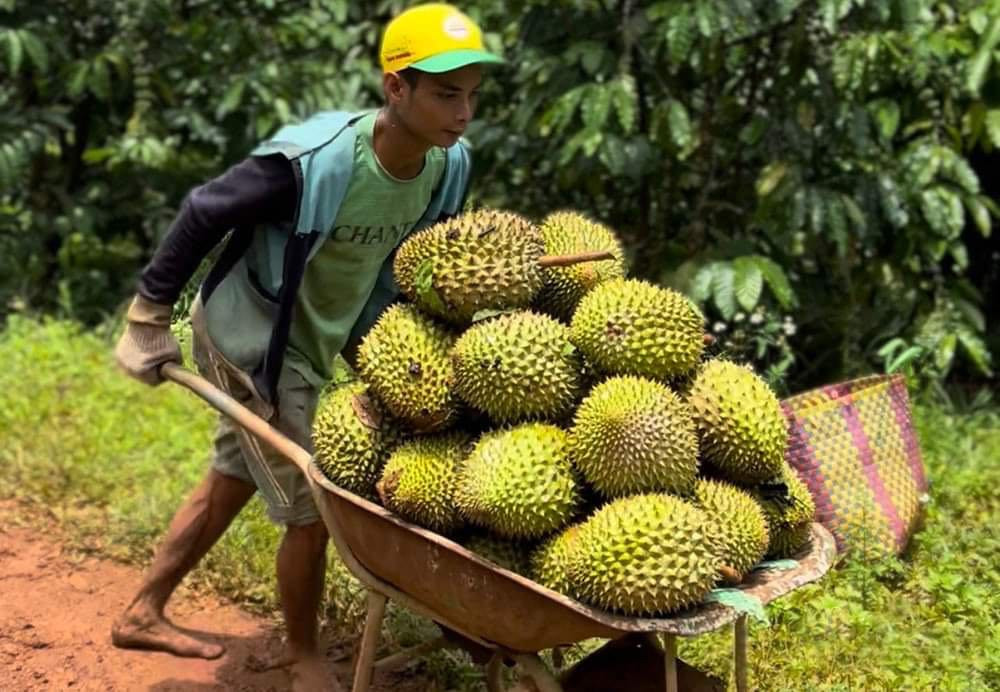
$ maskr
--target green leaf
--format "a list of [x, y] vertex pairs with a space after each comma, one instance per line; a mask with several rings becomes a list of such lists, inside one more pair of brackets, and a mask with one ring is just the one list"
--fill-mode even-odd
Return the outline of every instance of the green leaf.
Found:
[[81, 95], [86, 86], [90, 71], [90, 63], [79, 61], [73, 68], [70, 78], [67, 85], [67, 91], [70, 96], [75, 98]]
[[991, 217], [987, 206], [981, 201], [980, 197], [972, 195], [965, 195], [963, 198], [968, 212], [979, 230], [984, 237], [989, 237], [991, 233]]
[[850, 222], [854, 225], [855, 229], [863, 232], [867, 227], [867, 221], [863, 212], [853, 198], [844, 194], [840, 194], [840, 200]]
[[887, 99], [879, 99], [870, 104], [874, 109], [874, 116], [879, 126], [879, 130], [883, 138], [890, 141], [898, 128], [901, 114], [899, 105], [894, 101]]
[[985, 123], [987, 134], [994, 147], [1000, 148], [1000, 109], [991, 109], [986, 112]]
[[886, 373], [891, 374], [899, 371], [919, 358], [923, 353], [923, 349], [919, 346], [910, 346], [894, 358], [886, 367]]
[[984, 341], [977, 335], [965, 328], [960, 328], [957, 333], [957, 337], [963, 351], [982, 374], [988, 377], [992, 377], [992, 361], [990, 352]]
[[894, 227], [903, 229], [909, 222], [909, 215], [904, 207], [898, 187], [894, 179], [885, 173], [878, 177], [878, 187], [882, 211]]
[[713, 276], [718, 263], [710, 263], [700, 268], [692, 279], [690, 292], [693, 300], [699, 303], [704, 303], [710, 297], [712, 288]]
[[686, 61], [697, 39], [697, 29], [694, 18], [690, 15], [690, 7], [682, 7], [669, 21], [666, 36], [670, 59], [673, 64], [678, 65]]
[[576, 87], [562, 95], [542, 116], [539, 123], [541, 134], [546, 137], [551, 133], [561, 133], [571, 121], [584, 94], [585, 87]]
[[797, 301], [795, 293], [782, 267], [769, 258], [759, 255], [750, 256], [761, 272], [766, 283], [773, 294], [783, 308], [788, 309], [794, 306]]
[[692, 142], [692, 128], [690, 119], [686, 107], [679, 101], [675, 100], [671, 100], [668, 107], [668, 119], [672, 141], [677, 147], [683, 151], [687, 149]]
[[977, 35], [981, 35], [986, 28], [989, 22], [989, 16], [984, 9], [980, 7], [970, 12], [968, 17], [970, 26]]
[[743, 615], [749, 615], [760, 622], [766, 624], [770, 624], [765, 610], [761, 601], [756, 597], [740, 589], [732, 588], [715, 588], [706, 595], [704, 601], [708, 603], [718, 603], [728, 607]]
[[40, 72], [44, 72], [48, 70], [48, 52], [46, 46], [36, 34], [28, 30], [19, 30], [19, 34], [21, 38], [23, 46], [36, 70]]
[[992, 52], [1000, 40], [1000, 16], [994, 16], [988, 28], [983, 36], [983, 40], [972, 59], [968, 64], [965, 89], [972, 95], [978, 95], [984, 81], [992, 59]]
[[756, 114], [745, 127], [741, 129], [739, 135], [739, 141], [748, 146], [755, 146], [767, 130], [768, 124], [768, 119]]
[[788, 166], [786, 162], [782, 161], [776, 161], [769, 164], [763, 168], [758, 177], [756, 185], [756, 189], [758, 197], [763, 198], [768, 196], [779, 184], [788, 172]]
[[225, 116], [234, 111], [239, 107], [246, 84], [246, 80], [238, 78], [229, 85], [215, 111], [215, 116], [217, 120], [222, 120]]
[[966, 159], [953, 150], [941, 148], [948, 153], [943, 156], [945, 160], [943, 167], [945, 175], [957, 184], [966, 192], [972, 194], [976, 194], [980, 192], [980, 185], [979, 178]]
[[88, 81], [88, 86], [91, 92], [101, 101], [106, 102], [110, 100], [111, 92], [111, 84], [110, 73], [107, 62], [99, 57], [93, 61]]
[[949, 252], [959, 269], [964, 271], [968, 269], [969, 262], [967, 249], [961, 242], [955, 242], [950, 245]]
[[612, 93], [613, 85], [599, 85], [592, 85], [582, 102], [581, 109], [581, 114], [584, 125], [587, 129], [596, 130], [604, 127], [606, 121], [612, 105]]
[[964, 212], [960, 198], [952, 191], [942, 186], [937, 186], [926, 189], [921, 193], [920, 200], [922, 214], [929, 225], [936, 233], [948, 238], [957, 237], [961, 232], [964, 225]]
[[624, 175], [627, 171], [628, 162], [619, 139], [614, 137], [606, 137], [601, 146], [598, 153], [598, 158], [605, 167], [612, 175], [617, 176]]
[[715, 24], [717, 23], [717, 19], [714, 6], [707, 2], [694, 2], [696, 20], [699, 31], [701, 35], [707, 38], [712, 36]]
[[114, 149], [110, 147], [103, 147], [101, 148], [92, 148], [85, 150], [82, 156], [82, 160], [86, 163], [94, 165], [102, 163], [114, 155]]
[[719, 263], [713, 274], [712, 288], [714, 304], [724, 319], [728, 321], [732, 318], [737, 309], [735, 297], [734, 278], [734, 271], [732, 265], [728, 263]]
[[18, 31], [8, 29], [1, 34], [6, 40], [8, 52], [8, 62], [10, 74], [17, 74], [20, 68], [23, 55], [23, 47], [21, 41], [20, 35]]
[[273, 107], [279, 122], [286, 123], [292, 121], [292, 116], [290, 107], [287, 101], [283, 98], [277, 97], [273, 102]]
[[577, 44], [576, 49], [580, 56], [580, 64], [588, 74], [595, 75], [600, 68], [603, 60], [605, 48], [600, 43], [593, 41], [585, 41]]
[[446, 308], [443, 301], [433, 285], [434, 273], [434, 263], [432, 259], [428, 258], [421, 262], [415, 273], [415, 290], [418, 298], [432, 309], [441, 312], [445, 312]]
[[752, 311], [759, 301], [763, 287], [763, 274], [757, 264], [752, 257], [740, 257], [733, 261], [734, 275], [734, 288], [737, 301], [746, 312]]
[[966, 321], [968, 322], [980, 333], [985, 332], [986, 328], [986, 322], [985, 317], [981, 310], [973, 303], [963, 298], [953, 296], [952, 299], [955, 305]]
[[937, 343], [934, 350], [934, 361], [937, 368], [944, 374], [948, 372], [954, 359], [955, 351], [957, 344], [957, 337], [955, 333], [944, 335]]
[[824, 195], [826, 211], [825, 215], [830, 236], [837, 248], [838, 254], [841, 258], [846, 256], [850, 242], [844, 211], [840, 196], [832, 193]]
[[636, 94], [634, 81], [631, 76], [625, 76], [618, 80], [612, 94], [614, 106], [623, 132], [627, 135], [632, 133], [635, 127], [637, 111], [636, 106]]

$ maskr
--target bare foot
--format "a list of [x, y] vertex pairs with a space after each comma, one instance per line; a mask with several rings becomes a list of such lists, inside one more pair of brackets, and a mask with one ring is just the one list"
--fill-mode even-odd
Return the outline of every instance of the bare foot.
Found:
[[292, 686], [293, 692], [344, 692], [344, 688], [339, 683], [336, 677], [324, 658], [319, 656], [300, 659], [291, 666]]
[[112, 627], [112, 643], [118, 648], [163, 651], [177, 656], [210, 659], [219, 658], [224, 652], [226, 647], [215, 643], [205, 642], [183, 632], [163, 617], [144, 619], [126, 613]]

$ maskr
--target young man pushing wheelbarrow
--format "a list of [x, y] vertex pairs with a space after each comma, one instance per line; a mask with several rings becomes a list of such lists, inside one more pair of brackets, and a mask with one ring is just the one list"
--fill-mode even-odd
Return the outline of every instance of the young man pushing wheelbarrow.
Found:
[[[181, 351], [170, 331], [172, 307], [201, 261], [232, 230], [231, 237], [200, 289], [192, 310], [195, 361], [201, 373], [304, 448], [311, 450], [310, 432], [319, 390], [330, 378], [335, 355], [353, 348], [396, 293], [391, 270], [394, 249], [408, 233], [461, 211], [468, 185], [470, 159], [460, 138], [474, 115], [484, 64], [503, 61], [483, 48], [481, 29], [454, 6], [428, 3], [403, 12], [386, 26], [380, 52], [385, 103], [379, 111], [364, 113], [323, 112], [300, 124], [285, 127], [224, 174], [191, 192], [140, 279], [115, 356], [126, 373], [152, 386], [160, 383], [159, 367], [166, 362], [181, 362]], [[182, 579], [212, 547], [255, 492], [260, 492], [272, 520], [286, 528], [277, 556], [277, 580], [286, 627], [294, 690], [337, 689], [318, 644], [318, 613], [324, 580], [327, 533], [302, 473], [223, 417], [214, 443], [214, 460], [203, 481], [178, 509], [133, 601], [112, 627], [115, 646], [164, 651], [180, 656], [215, 658], [225, 653], [222, 646], [187, 635], [164, 617], [165, 605]]]

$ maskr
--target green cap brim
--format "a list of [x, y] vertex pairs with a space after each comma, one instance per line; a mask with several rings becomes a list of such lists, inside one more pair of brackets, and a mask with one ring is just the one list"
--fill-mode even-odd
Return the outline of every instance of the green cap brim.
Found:
[[408, 66], [424, 72], [435, 73], [441, 73], [461, 68], [471, 64], [480, 63], [494, 63], [501, 64], [505, 62], [503, 58], [485, 51], [464, 49], [450, 51], [438, 54], [413, 63]]

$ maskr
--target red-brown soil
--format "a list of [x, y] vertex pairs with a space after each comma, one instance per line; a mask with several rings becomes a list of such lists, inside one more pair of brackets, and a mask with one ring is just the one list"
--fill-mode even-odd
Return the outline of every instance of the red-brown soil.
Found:
[[[13, 503], [0, 501], [0, 690], [187, 691], [230, 690], [244, 692], [288, 690], [290, 677], [285, 669], [255, 672], [253, 664], [278, 657], [282, 650], [280, 624], [246, 612], [215, 597], [181, 587], [167, 613], [179, 625], [226, 645], [227, 653], [215, 661], [177, 658], [163, 653], [118, 650], [110, 644], [110, 625], [133, 595], [142, 574], [140, 569], [68, 549], [56, 529], [22, 525], [24, 511]], [[428, 690], [428, 684], [404, 672], [376, 679], [372, 692]], [[331, 651], [342, 682], [346, 681], [351, 661], [341, 648]]]

